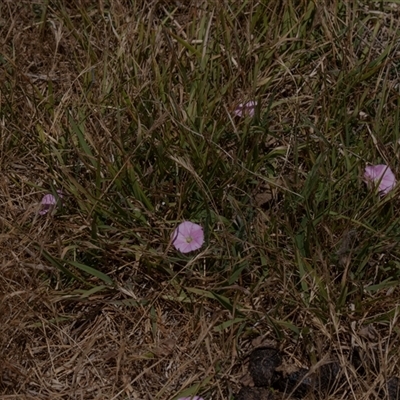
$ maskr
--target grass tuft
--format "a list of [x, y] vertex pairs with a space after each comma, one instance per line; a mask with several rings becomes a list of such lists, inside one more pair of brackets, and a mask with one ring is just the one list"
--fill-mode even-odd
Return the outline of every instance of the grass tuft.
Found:
[[[330, 357], [338, 358], [350, 389], [339, 388], [334, 398], [371, 399], [383, 392], [387, 378], [398, 375], [398, 302], [400, 266], [397, 189], [383, 197], [366, 186], [362, 178], [366, 164], [387, 164], [399, 176], [399, 7], [395, 2], [361, 3], [338, 1], [328, 5], [317, 2], [277, 1], [124, 1], [24, 1], [0, 3], [0, 160], [1, 234], [2, 256], [0, 280], [0, 392], [4, 398], [171, 399], [198, 394], [207, 399], [233, 399], [241, 386], [246, 369], [246, 356], [256, 346], [271, 342], [284, 351], [290, 364], [310, 367]], [[198, 252], [183, 256], [171, 244], [171, 231], [185, 219], [203, 225], [206, 243]], [[54, 211], [39, 216], [41, 197], [59, 190], [64, 194]], [[256, 115], [234, 116], [237, 105], [257, 100]], [[354, 353], [362, 364], [363, 380], [355, 372]]]

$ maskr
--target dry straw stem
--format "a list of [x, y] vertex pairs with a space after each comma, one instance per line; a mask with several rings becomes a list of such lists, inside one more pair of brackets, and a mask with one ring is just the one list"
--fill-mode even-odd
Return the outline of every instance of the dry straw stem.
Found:
[[[399, 177], [399, 5], [393, 2], [259, 1], [109, 1], [7, 0], [0, 2], [0, 258], [0, 398], [6, 399], [169, 399], [196, 394], [208, 399], [233, 399], [243, 383], [250, 351], [264, 341], [273, 342], [286, 354], [286, 364], [309, 368], [336, 358], [340, 362], [345, 380], [330, 399], [384, 399], [387, 378], [398, 375], [399, 220], [398, 189], [384, 199], [369, 191], [361, 179], [365, 164], [387, 163]], [[171, 231], [182, 220], [194, 220], [204, 226], [206, 245], [194, 256], [177, 254], [169, 244]], [[38, 214], [42, 195], [63, 190], [62, 205], [44, 217]], [[233, 116], [237, 104], [257, 100], [254, 118]]]

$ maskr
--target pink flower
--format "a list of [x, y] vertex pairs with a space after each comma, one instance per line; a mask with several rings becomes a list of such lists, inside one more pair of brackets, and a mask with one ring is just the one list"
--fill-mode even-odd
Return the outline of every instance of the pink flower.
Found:
[[255, 116], [255, 109], [257, 105], [257, 101], [250, 101], [246, 103], [240, 103], [236, 108], [233, 115], [237, 116], [242, 117], [247, 115], [251, 117]]
[[[45, 194], [41, 201], [41, 210], [40, 208], [39, 213], [40, 215], [44, 215], [46, 214], [56, 206], [57, 202], [57, 201], [56, 197], [52, 194]], [[63, 196], [62, 192], [59, 190], [57, 190], [57, 193], [60, 198], [64, 197]]]
[[386, 194], [394, 188], [396, 184], [396, 179], [392, 171], [389, 166], [380, 164], [382, 165], [366, 166], [364, 174], [364, 179], [367, 184], [371, 182], [378, 185], [379, 192], [382, 194]]
[[184, 221], [176, 228], [171, 236], [172, 243], [176, 249], [183, 253], [187, 253], [199, 249], [203, 245], [204, 241], [204, 234], [203, 229], [200, 225], [193, 223], [189, 221]]

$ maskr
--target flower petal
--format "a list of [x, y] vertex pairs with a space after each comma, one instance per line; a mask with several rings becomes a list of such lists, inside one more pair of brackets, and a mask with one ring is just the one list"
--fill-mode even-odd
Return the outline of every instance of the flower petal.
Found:
[[378, 189], [381, 194], [386, 194], [394, 188], [396, 184], [396, 180], [395, 176], [389, 166], [381, 164], [377, 165], [367, 166], [364, 172], [364, 180], [368, 183], [372, 182], [374, 184], [379, 184]]
[[41, 201], [41, 208], [39, 212], [40, 215], [44, 215], [48, 213], [48, 212], [56, 203], [57, 202], [55, 197], [51, 194], [45, 194]]
[[204, 241], [204, 234], [203, 229], [200, 225], [193, 223], [189, 221], [184, 221], [175, 229], [171, 236], [172, 243], [176, 249], [183, 253], [187, 253], [199, 249], [203, 245]]
[[[41, 207], [39, 211], [39, 215], [44, 215], [48, 213], [51, 209], [55, 207], [57, 203], [57, 201], [56, 197], [52, 194], [48, 194], [44, 195], [41, 201]], [[60, 198], [64, 197], [62, 191], [58, 190], [57, 189], [57, 193]]]
[[255, 116], [255, 109], [257, 106], [258, 102], [256, 101], [250, 101], [246, 103], [240, 103], [236, 108], [234, 111], [234, 115], [240, 117], [246, 116], [247, 115], [251, 117]]

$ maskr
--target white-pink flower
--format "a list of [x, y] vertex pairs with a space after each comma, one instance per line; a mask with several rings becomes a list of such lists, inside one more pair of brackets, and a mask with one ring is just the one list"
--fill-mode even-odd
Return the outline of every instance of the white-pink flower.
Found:
[[381, 194], [386, 194], [394, 188], [396, 184], [396, 180], [395, 176], [389, 166], [380, 164], [381, 165], [366, 166], [364, 173], [364, 179], [368, 185], [368, 183], [378, 184], [378, 189]]
[[[47, 194], [45, 195], [44, 195], [41, 201], [41, 207], [39, 211], [40, 216], [41, 215], [45, 215], [46, 214], [56, 206], [57, 202], [57, 201], [56, 197], [52, 194]], [[63, 196], [62, 192], [59, 190], [57, 190], [57, 193], [60, 198], [64, 197]]]
[[183, 253], [187, 253], [201, 248], [204, 242], [204, 234], [203, 229], [200, 225], [193, 223], [189, 221], [184, 221], [175, 229], [171, 236], [172, 243], [176, 249]]
[[250, 101], [246, 103], [240, 103], [236, 108], [234, 111], [234, 115], [239, 117], [248, 116], [246, 115], [253, 117], [255, 114], [255, 109], [257, 106], [257, 101]]

